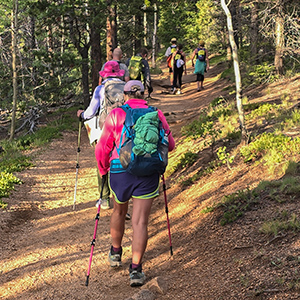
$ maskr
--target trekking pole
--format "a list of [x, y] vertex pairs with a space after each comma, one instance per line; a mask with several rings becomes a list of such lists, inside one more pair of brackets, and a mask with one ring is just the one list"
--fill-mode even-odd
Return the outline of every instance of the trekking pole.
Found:
[[79, 161], [80, 145], [81, 133], [82, 123], [83, 122], [79, 121], [79, 125], [78, 140], [77, 157], [76, 170], [75, 187], [74, 191], [74, 195], [73, 210], [75, 210], [76, 197], [77, 187], [78, 174], [79, 168]]
[[169, 221], [168, 208], [167, 198], [166, 191], [166, 187], [164, 175], [162, 175], [163, 187], [164, 196], [165, 204], [165, 210], [167, 218], [168, 233], [169, 237], [170, 251], [171, 257], [173, 254], [172, 245], [171, 236], [170, 225]]
[[101, 202], [103, 193], [104, 185], [107, 179], [107, 175], [104, 175], [102, 179], [102, 184], [100, 196], [100, 202], [98, 206], [97, 213], [95, 219], [95, 225], [93, 239], [91, 243], [91, 251], [89, 260], [89, 264], [88, 268], [86, 281], [85, 285], [88, 286], [89, 282], [89, 278], [91, 266], [92, 260], [93, 252], [95, 245], [97, 229], [100, 214]]

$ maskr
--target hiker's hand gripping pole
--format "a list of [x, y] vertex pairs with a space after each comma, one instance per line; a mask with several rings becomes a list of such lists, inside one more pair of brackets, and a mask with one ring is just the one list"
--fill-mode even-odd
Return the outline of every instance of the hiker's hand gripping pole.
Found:
[[104, 185], [107, 179], [107, 174], [103, 176], [102, 180], [102, 184], [100, 196], [100, 202], [98, 206], [97, 213], [95, 219], [95, 225], [93, 239], [91, 243], [91, 251], [89, 260], [89, 264], [87, 274], [85, 285], [88, 286], [89, 282], [89, 278], [91, 266], [93, 253], [95, 245], [97, 229], [100, 213], [101, 203], [103, 192]]
[[82, 121], [79, 121], [79, 125], [78, 140], [77, 156], [76, 169], [76, 173], [75, 184], [74, 195], [73, 210], [75, 210], [76, 197], [77, 187], [78, 174], [79, 168], [79, 159], [80, 147], [81, 131], [82, 125]]
[[163, 187], [164, 196], [165, 204], [165, 210], [167, 218], [168, 233], [169, 237], [170, 250], [170, 254], [172, 257], [173, 253], [171, 237], [170, 225], [169, 221], [168, 208], [167, 198], [166, 191], [166, 187], [164, 175], [162, 175]]

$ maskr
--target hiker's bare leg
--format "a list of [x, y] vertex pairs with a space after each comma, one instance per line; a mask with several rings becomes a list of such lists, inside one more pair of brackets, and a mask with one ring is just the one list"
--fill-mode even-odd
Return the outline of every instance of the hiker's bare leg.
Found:
[[111, 216], [110, 223], [110, 231], [112, 239], [112, 246], [116, 248], [122, 247], [121, 246], [122, 240], [124, 232], [125, 224], [125, 217], [127, 212], [129, 200], [127, 203], [121, 204], [117, 203], [114, 199], [114, 203], [113, 212]]
[[151, 210], [153, 199], [141, 199], [133, 198], [132, 224], [133, 231], [132, 246], [132, 264], [141, 264], [142, 260], [147, 244], [148, 238], [148, 221]]

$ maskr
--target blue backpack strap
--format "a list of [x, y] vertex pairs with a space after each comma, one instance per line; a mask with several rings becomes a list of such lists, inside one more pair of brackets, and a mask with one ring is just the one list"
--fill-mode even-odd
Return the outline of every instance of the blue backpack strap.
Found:
[[129, 126], [131, 126], [125, 123], [128, 123], [127, 113], [133, 109], [127, 104], [125, 104], [119, 107], [124, 110], [126, 114], [126, 115], [123, 128], [122, 129], [120, 140], [119, 146], [117, 147], [116, 145], [116, 149], [119, 156], [120, 152], [120, 150], [122, 145], [123, 139], [123, 137], [126, 131], [127, 131], [128, 135], [130, 135], [130, 130]]

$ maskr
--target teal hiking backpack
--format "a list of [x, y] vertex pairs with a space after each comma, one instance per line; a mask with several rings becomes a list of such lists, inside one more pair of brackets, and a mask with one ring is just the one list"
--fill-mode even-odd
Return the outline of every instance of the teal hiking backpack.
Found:
[[126, 112], [126, 116], [123, 127], [119, 146], [117, 146], [117, 151], [119, 155], [119, 159], [113, 160], [110, 167], [110, 173], [124, 172], [124, 170], [127, 172], [137, 176], [149, 176], [156, 173], [163, 174], [168, 163], [168, 137], [163, 128], [162, 123], [159, 118], [157, 108], [150, 106], [147, 108], [132, 108], [127, 104], [120, 107]]
[[129, 74], [130, 80], [141, 80], [143, 83], [143, 78], [142, 80], [143, 74], [142, 72], [143, 68], [142, 57], [140, 56], [132, 56], [130, 60], [128, 68], [129, 70]]

